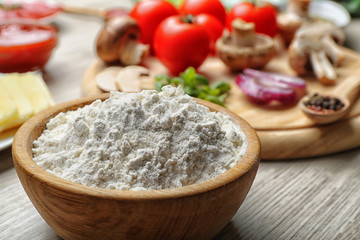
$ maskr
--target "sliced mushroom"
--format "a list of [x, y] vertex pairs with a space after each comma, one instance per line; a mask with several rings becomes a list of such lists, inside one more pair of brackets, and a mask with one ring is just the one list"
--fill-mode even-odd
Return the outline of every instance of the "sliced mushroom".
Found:
[[96, 76], [95, 80], [98, 87], [102, 90], [106, 92], [115, 91], [119, 90], [118, 89], [115, 83], [117, 77], [122, 68], [123, 67], [119, 67], [113, 66], [114, 67], [110, 67], [106, 68], [96, 75]]
[[345, 39], [345, 36], [341, 29], [340, 29], [330, 22], [320, 21], [315, 21], [317, 22], [306, 23], [297, 31], [294, 39], [290, 45], [288, 55], [289, 53], [289, 62], [291, 67], [299, 74], [303, 74], [309, 71], [308, 65], [310, 65], [318, 80], [325, 85], [330, 85], [334, 84], [337, 77], [336, 72], [333, 66], [338, 66], [345, 57], [345, 55], [338, 45], [343, 43]]
[[277, 21], [280, 35], [283, 37], [285, 44], [289, 44], [294, 37], [295, 33], [301, 26], [304, 23], [308, 20], [308, 13], [309, 7], [311, 0], [289, 0], [288, 5], [287, 3], [286, 11], [278, 14], [277, 17]]
[[148, 54], [149, 50], [149, 45], [144, 45], [139, 42], [140, 29], [136, 21], [132, 18], [128, 16], [121, 16], [112, 18], [105, 22], [105, 25], [98, 35], [96, 47], [97, 53], [100, 59], [101, 59], [106, 63], [110, 63], [119, 62], [124, 65], [135, 65], [140, 63], [144, 57]]
[[141, 91], [141, 78], [144, 76], [149, 76], [149, 70], [146, 68], [139, 66], [130, 66], [123, 68], [117, 75], [115, 83], [118, 89], [123, 92], [137, 92]]
[[273, 56], [275, 52], [273, 39], [266, 35], [262, 34], [256, 34], [255, 32], [253, 23], [247, 23], [238, 18], [232, 22], [232, 32], [230, 33], [225, 31], [222, 37], [217, 40], [216, 45], [216, 49], [220, 59], [234, 71], [241, 70], [247, 68], [262, 68]]

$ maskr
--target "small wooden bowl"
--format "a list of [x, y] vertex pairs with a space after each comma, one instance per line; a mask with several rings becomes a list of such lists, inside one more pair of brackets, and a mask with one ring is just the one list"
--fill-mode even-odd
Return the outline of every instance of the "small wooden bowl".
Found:
[[246, 134], [248, 145], [245, 155], [236, 165], [224, 173], [207, 181], [183, 187], [170, 189], [145, 191], [125, 191], [94, 188], [70, 182], [49, 173], [37, 165], [32, 158], [32, 142], [41, 135], [47, 122], [58, 113], [76, 109], [89, 104], [96, 99], [107, 99], [109, 94], [84, 98], [57, 105], [35, 116], [26, 122], [18, 131], [14, 139], [12, 151], [15, 167], [19, 178], [30, 200], [44, 219], [56, 233], [65, 239], [209, 239], [215, 236], [229, 222], [244, 200], [254, 180], [260, 160], [260, 142], [254, 129], [237, 115], [224, 108], [209, 102], [196, 99], [197, 102], [208, 107], [213, 111], [218, 111], [229, 115], [234, 123], [239, 125]]

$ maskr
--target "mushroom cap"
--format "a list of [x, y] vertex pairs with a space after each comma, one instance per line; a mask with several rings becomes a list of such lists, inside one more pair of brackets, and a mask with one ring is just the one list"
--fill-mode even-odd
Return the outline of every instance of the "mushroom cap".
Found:
[[294, 32], [304, 23], [304, 19], [292, 13], [288, 13], [284, 12], [285, 13], [279, 13], [277, 17], [277, 20], [278, 28], [285, 31], [289, 31]]
[[115, 17], [108, 20], [103, 28], [100, 32], [97, 39], [96, 50], [99, 57], [106, 63], [110, 63], [119, 61], [119, 56], [125, 44], [129, 40], [138, 40], [140, 36], [140, 29], [135, 19], [128, 16], [118, 16], [120, 17]]
[[278, 29], [280, 34], [284, 40], [286, 44], [289, 44], [294, 37], [294, 36], [296, 32], [301, 26], [304, 22], [304, 19], [292, 13], [279, 13], [277, 17], [277, 19]]
[[283, 39], [286, 45], [288, 45], [294, 37], [296, 31], [300, 28], [302, 24], [308, 20], [308, 15], [309, 7], [311, 0], [289, 0], [286, 7], [286, 12], [279, 13], [277, 16], [277, 21], [279, 32]]
[[231, 42], [231, 36], [229, 33], [225, 33], [222, 37], [217, 40], [216, 45], [217, 52], [220, 59], [234, 71], [238, 71], [247, 68], [260, 68], [264, 66], [274, 56], [275, 52], [274, 42], [272, 38], [266, 35], [262, 34], [255, 34], [254, 39], [254, 45], [252, 46], [241, 47], [232, 45]]
[[341, 45], [344, 43], [345, 39], [345, 35], [344, 31], [331, 22], [323, 20], [317, 20], [315, 21], [307, 22], [301, 26], [296, 33], [296, 38], [302, 37], [317, 38], [321, 38], [326, 35], [328, 35], [332, 37], [337, 43]]

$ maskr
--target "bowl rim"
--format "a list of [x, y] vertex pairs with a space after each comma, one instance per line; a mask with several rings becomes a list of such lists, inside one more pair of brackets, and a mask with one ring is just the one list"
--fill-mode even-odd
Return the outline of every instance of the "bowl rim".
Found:
[[50, 50], [54, 49], [57, 45], [58, 41], [58, 29], [54, 26], [50, 24], [43, 24], [36, 22], [30, 22], [18, 21], [15, 20], [11, 21], [6, 21], [0, 24], [0, 28], [3, 27], [18, 25], [33, 27], [33, 28], [40, 29], [47, 31], [51, 33], [49, 37], [43, 40], [20, 44], [10, 45], [0, 45], [0, 49], [4, 51], [6, 50], [11, 51], [13, 51], [13, 49], [20, 49], [20, 50], [26, 47], [29, 48], [42, 48]]
[[65, 192], [101, 198], [121, 200], [159, 200], [186, 197], [211, 191], [222, 187], [240, 178], [252, 169], [256, 167], [260, 160], [260, 140], [255, 130], [246, 121], [236, 114], [225, 108], [213, 103], [203, 100], [195, 98], [196, 102], [210, 108], [211, 111], [217, 111], [229, 115], [232, 121], [241, 127], [247, 138], [247, 148], [241, 160], [225, 172], [215, 177], [205, 181], [181, 187], [156, 190], [142, 190], [138, 191], [130, 190], [121, 190], [92, 187], [69, 181], [61, 178], [48, 172], [36, 164], [32, 157], [32, 141], [36, 139], [31, 137], [35, 128], [44, 128], [49, 119], [57, 115], [58, 113], [67, 111], [69, 107], [74, 107], [78, 108], [89, 104], [98, 99], [104, 100], [109, 97], [109, 93], [104, 94], [80, 98], [56, 105], [39, 113], [28, 120], [20, 127], [15, 136], [12, 147], [12, 151], [13, 159], [16, 170], [19, 176], [19, 171], [24, 171], [29, 176], [44, 184]]

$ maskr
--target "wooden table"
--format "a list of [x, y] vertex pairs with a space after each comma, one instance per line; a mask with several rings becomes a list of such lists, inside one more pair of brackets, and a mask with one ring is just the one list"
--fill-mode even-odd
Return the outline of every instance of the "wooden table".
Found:
[[[215, 239], [347, 239], [360, 239], [360, 148], [342, 153], [315, 158], [283, 161], [265, 161], [261, 162], [254, 184], [246, 200], [232, 220]], [[60, 28], [60, 35], [59, 44], [46, 68], [46, 79], [51, 92], [57, 103], [80, 97], [80, 84], [85, 70], [95, 58], [94, 49], [94, 39], [102, 23], [100, 19], [94, 17], [59, 14], [55, 19], [55, 24]], [[43, 240], [60, 239], [44, 221], [33, 206], [26, 195], [18, 179], [12, 163], [11, 148], [0, 151], [0, 239], [36, 239]], [[360, 52], [360, 19], [354, 19], [346, 30], [348, 38], [346, 46]], [[87, 0], [86, 6], [104, 8], [121, 4], [130, 8], [132, 1], [105, 1]], [[61, 3], [84, 5], [85, 1], [78, 2], [67, 0]]]

